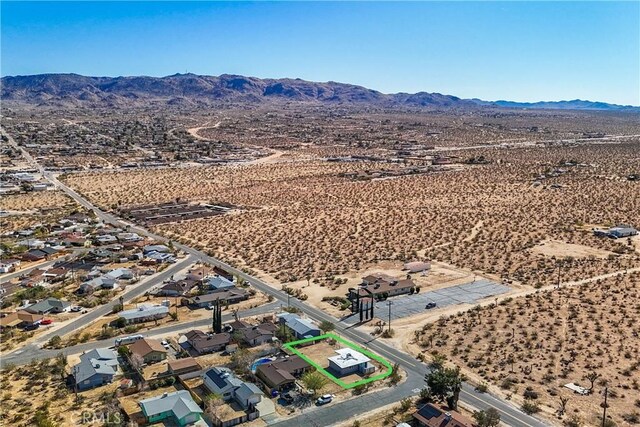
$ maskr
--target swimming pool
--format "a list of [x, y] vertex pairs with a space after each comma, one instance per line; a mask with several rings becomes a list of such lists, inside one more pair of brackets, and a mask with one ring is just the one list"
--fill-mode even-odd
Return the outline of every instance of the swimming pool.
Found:
[[270, 362], [274, 359], [272, 358], [263, 358], [256, 360], [251, 366], [251, 372], [255, 373], [258, 365], [265, 364]]

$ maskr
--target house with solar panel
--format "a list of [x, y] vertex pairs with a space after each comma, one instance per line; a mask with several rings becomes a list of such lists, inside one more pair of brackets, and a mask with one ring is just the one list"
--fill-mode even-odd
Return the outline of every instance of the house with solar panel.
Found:
[[457, 412], [441, 406], [437, 406], [431, 403], [427, 403], [418, 409], [413, 415], [414, 426], [421, 427], [474, 427], [472, 421]]
[[243, 381], [239, 378], [229, 369], [222, 367], [213, 367], [205, 372], [203, 376], [204, 385], [210, 392], [220, 396], [229, 406], [231, 410], [222, 412], [233, 414], [231, 418], [215, 418], [217, 415], [213, 417], [214, 425], [228, 427], [258, 418], [260, 415], [258, 408], [262, 401], [263, 393], [255, 384]]

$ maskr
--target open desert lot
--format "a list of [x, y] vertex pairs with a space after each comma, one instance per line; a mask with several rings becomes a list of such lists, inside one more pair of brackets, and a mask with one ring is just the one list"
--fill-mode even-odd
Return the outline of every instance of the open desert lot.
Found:
[[[456, 315], [447, 316], [416, 331], [417, 347], [414, 351], [440, 353], [465, 369], [472, 380], [489, 384], [491, 390], [520, 404], [528, 395], [551, 415], [561, 407], [561, 398], [568, 398], [565, 418], [576, 414], [588, 425], [599, 425], [604, 388], [608, 387], [608, 402], [613, 419], [619, 425], [636, 425], [640, 409], [640, 331], [637, 326], [640, 313], [639, 297], [640, 273], [633, 273], [592, 283], [535, 293], [521, 298], [503, 300], [497, 306], [493, 304]], [[567, 383], [574, 383], [588, 389], [593, 386], [592, 393], [584, 397], [563, 387]], [[594, 385], [589, 378], [593, 374]]]
[[34, 192], [23, 194], [4, 195], [0, 197], [0, 211], [7, 211], [7, 214], [0, 216], [0, 234], [10, 231], [23, 229], [41, 223], [45, 223], [54, 221], [70, 213], [75, 209], [78, 209], [78, 205], [70, 198], [60, 191], [44, 191], [42, 192]]
[[[629, 239], [610, 239], [595, 237], [586, 225], [610, 226], [621, 223], [640, 224], [640, 202], [637, 182], [625, 179], [637, 167], [639, 140], [626, 143], [504, 149], [465, 150], [465, 157], [484, 156], [490, 164], [468, 166], [459, 171], [401, 177], [383, 180], [353, 181], [340, 176], [341, 172], [379, 168], [376, 163], [295, 162], [234, 167], [192, 168], [74, 174], [66, 177], [67, 183], [103, 207], [169, 201], [177, 198], [231, 204], [241, 208], [231, 214], [158, 226], [154, 229], [177, 240], [182, 240], [238, 265], [264, 272], [283, 282], [293, 282], [307, 278], [322, 280], [369, 267], [383, 260], [433, 259], [530, 286], [544, 286], [558, 281], [570, 281], [640, 266], [638, 253]], [[556, 249], [564, 244], [585, 246], [591, 250], [540, 250], [552, 240]]]

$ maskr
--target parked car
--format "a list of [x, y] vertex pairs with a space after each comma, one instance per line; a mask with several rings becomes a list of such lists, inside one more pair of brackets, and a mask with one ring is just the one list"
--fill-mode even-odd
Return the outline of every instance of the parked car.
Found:
[[327, 394], [320, 396], [316, 401], [316, 405], [320, 406], [321, 405], [327, 404], [331, 402], [334, 396], [331, 394]]
[[437, 306], [436, 302], [432, 301], [426, 304], [425, 309], [431, 309], [436, 307]]
[[169, 343], [165, 340], [161, 341], [162, 346], [166, 349], [169, 350], [171, 347]]
[[30, 331], [38, 329], [40, 325], [39, 323], [34, 323], [36, 324], [30, 324], [26, 325], [23, 329], [26, 331]]
[[42, 325], [49, 325], [53, 323], [53, 320], [51, 319], [44, 319], [39, 323]]
[[78, 312], [82, 311], [83, 308], [80, 306], [72, 306], [70, 310], [73, 312]]

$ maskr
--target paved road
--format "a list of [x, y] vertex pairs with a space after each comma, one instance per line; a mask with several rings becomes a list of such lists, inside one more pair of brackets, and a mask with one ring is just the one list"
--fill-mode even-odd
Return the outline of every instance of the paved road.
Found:
[[[192, 257], [188, 256], [183, 260], [171, 265], [164, 270], [150, 277], [142, 279], [140, 283], [136, 284], [129, 291], [125, 291], [121, 296], [125, 302], [131, 301], [135, 298], [143, 295], [150, 289], [166, 280], [171, 278], [171, 276], [193, 264], [195, 261]], [[86, 314], [75, 319], [62, 327], [40, 337], [39, 342], [44, 343], [54, 336], [57, 335], [62, 337], [87, 325], [112, 312], [113, 307], [119, 303], [119, 298], [113, 300], [108, 303], [93, 309]]]
[[[60, 327], [47, 332], [38, 337], [36, 341], [21, 348], [2, 355], [0, 362], [0, 367], [4, 366], [8, 363], [15, 364], [26, 364], [34, 358], [38, 359], [49, 357], [58, 353], [60, 351], [49, 351], [40, 348], [40, 345], [44, 344], [52, 337], [57, 335], [62, 337], [70, 333], [80, 330], [90, 324], [102, 317], [112, 312], [113, 305], [119, 304], [119, 298], [92, 310], [87, 313], [76, 318]], [[185, 259], [177, 263], [173, 264], [163, 271], [152, 276], [144, 279], [133, 288], [121, 295], [125, 303], [146, 293], [150, 289], [169, 278], [174, 274], [192, 264], [194, 260], [191, 256], [187, 256]], [[88, 349], [91, 343], [87, 343]]]
[[[70, 355], [77, 354], [98, 348], [113, 346], [113, 341], [116, 337], [130, 335], [128, 334], [122, 334], [107, 340], [89, 342], [59, 349], [45, 349], [33, 344], [28, 345], [19, 350], [15, 351], [3, 356], [0, 362], [0, 366], [4, 366], [8, 364], [19, 365], [27, 364], [33, 360], [37, 360], [55, 357], [59, 353]], [[212, 320], [208, 318], [194, 321], [172, 323], [166, 326], [152, 329], [141, 333], [146, 336], [170, 336], [187, 329], [200, 328], [205, 329], [211, 325]], [[241, 311], [237, 314], [241, 318], [250, 317], [269, 313], [275, 311], [279, 305], [278, 303], [271, 303], [265, 305]], [[233, 315], [229, 313], [223, 315], [223, 322], [230, 321], [233, 319]]]
[[51, 266], [60, 259], [53, 259], [36, 265], [10, 273], [5, 273], [0, 275], [0, 285], [4, 284], [8, 282], [25, 274], [27, 274], [34, 270], [38, 268], [46, 268]]
[[0, 285], [4, 284], [10, 281], [23, 275], [27, 274], [36, 269], [45, 269], [49, 267], [58, 262], [64, 262], [68, 256], [76, 256], [81, 253], [88, 252], [94, 248], [77, 248], [66, 254], [50, 260], [25, 268], [16, 271], [11, 273], [4, 273], [0, 275]]
[[[335, 323], [337, 332], [349, 339], [359, 344], [369, 348], [391, 361], [398, 364], [407, 372], [408, 380], [406, 388], [416, 385], [416, 389], [423, 385], [422, 380], [428, 369], [426, 365], [418, 361], [405, 353], [386, 344], [373, 339], [367, 334], [341, 322], [337, 319], [316, 308], [291, 297], [291, 304], [316, 321], [328, 320]], [[547, 425], [535, 418], [525, 414], [510, 403], [496, 398], [487, 394], [476, 393], [471, 386], [465, 384], [463, 393], [461, 393], [461, 401], [469, 404], [479, 409], [494, 407], [501, 413], [502, 420], [509, 425], [527, 427], [543, 427]], [[288, 297], [285, 293], [248, 274], [202, 252], [182, 244], [174, 243], [177, 248], [212, 265], [218, 266], [243, 279], [259, 290], [286, 305]], [[114, 216], [100, 210], [75, 191], [62, 183], [52, 173], [43, 171], [43, 175], [58, 188], [64, 191], [81, 205], [95, 212], [98, 218], [108, 223], [121, 227], [130, 225]], [[338, 415], [337, 404], [312, 410], [314, 419], [321, 417], [326, 421], [319, 425], [329, 425], [346, 420], [371, 409], [371, 405], [366, 408], [359, 407], [354, 404], [347, 404], [342, 414]], [[131, 230], [159, 241], [168, 241], [165, 237], [156, 235], [138, 226], [129, 226]], [[406, 397], [404, 393], [396, 390], [393, 394], [396, 401]], [[365, 397], [375, 402], [379, 401], [374, 397]], [[378, 396], [377, 392], [369, 396]], [[296, 424], [301, 423], [297, 419]]]

